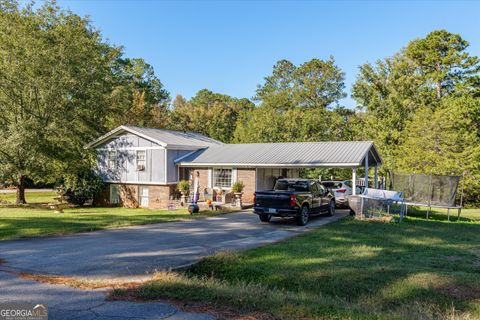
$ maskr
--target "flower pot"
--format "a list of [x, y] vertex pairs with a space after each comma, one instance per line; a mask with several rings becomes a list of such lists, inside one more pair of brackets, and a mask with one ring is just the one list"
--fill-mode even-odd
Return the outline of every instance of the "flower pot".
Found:
[[236, 192], [234, 193], [235, 201], [235, 206], [240, 207], [241, 209], [242, 205], [242, 197], [243, 193], [241, 192]]
[[181, 192], [181, 206], [184, 206], [187, 202], [187, 197], [185, 192]]

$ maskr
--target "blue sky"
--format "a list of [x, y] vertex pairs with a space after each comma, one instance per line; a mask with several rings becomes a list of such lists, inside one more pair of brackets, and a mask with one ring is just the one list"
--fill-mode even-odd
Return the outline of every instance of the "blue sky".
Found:
[[[366, 2], [356, 1], [308, 1], [304, 2], [270, 1], [189, 1], [177, 2], [157, 1], [59, 0], [58, 4], [83, 16], [88, 15], [94, 24], [112, 44], [124, 46], [126, 55], [130, 57], [141, 57], [154, 66], [156, 74], [174, 98], [178, 93], [188, 98], [203, 88], [237, 97], [253, 97], [256, 88], [271, 71], [276, 61], [286, 58], [298, 65], [313, 58], [327, 59], [332, 54], [346, 75], [346, 91], [350, 93], [359, 65], [392, 55], [412, 39], [425, 36], [430, 31], [443, 28], [460, 35], [471, 43], [469, 52], [480, 56], [480, 2], [440, 1], [411, 2], [375, 1]], [[354, 107], [355, 103], [350, 97], [340, 102], [347, 107]]]

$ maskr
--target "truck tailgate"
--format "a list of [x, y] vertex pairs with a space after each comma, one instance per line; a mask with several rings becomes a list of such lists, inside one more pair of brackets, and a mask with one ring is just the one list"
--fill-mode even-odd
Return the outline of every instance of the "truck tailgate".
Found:
[[276, 191], [256, 191], [256, 202], [257, 206], [268, 208], [287, 209], [291, 208], [290, 205], [290, 193], [284, 193]]

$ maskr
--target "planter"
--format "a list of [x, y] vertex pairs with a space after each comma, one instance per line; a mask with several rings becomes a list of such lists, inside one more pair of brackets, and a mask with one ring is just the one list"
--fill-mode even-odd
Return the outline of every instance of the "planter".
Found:
[[234, 193], [235, 201], [235, 206], [242, 208], [242, 197], [243, 193], [241, 192], [236, 192]]
[[180, 202], [181, 206], [184, 206], [187, 202], [187, 197], [185, 192], [181, 192], [181, 197]]

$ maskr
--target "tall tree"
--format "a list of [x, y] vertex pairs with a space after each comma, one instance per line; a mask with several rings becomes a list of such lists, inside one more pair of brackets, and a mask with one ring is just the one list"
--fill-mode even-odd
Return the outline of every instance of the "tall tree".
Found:
[[167, 127], [169, 94], [163, 87], [163, 85], [154, 72], [153, 67], [140, 58], [133, 59], [127, 58], [122, 58], [115, 61], [114, 68], [116, 83], [114, 94], [117, 111], [112, 118], [111, 128], [120, 125], [127, 124], [143, 126], [162, 127]]
[[409, 43], [405, 52], [407, 57], [413, 60], [418, 67], [419, 72], [425, 80], [427, 85], [431, 85], [435, 87], [436, 97], [438, 99], [454, 90], [463, 89], [471, 90], [470, 84], [473, 76], [478, 78], [478, 73], [480, 69], [480, 62], [478, 57], [472, 56], [465, 51], [470, 44], [459, 35], [451, 33], [445, 30], [435, 30], [427, 35], [425, 38], [415, 40]]
[[170, 127], [177, 130], [187, 130], [201, 133], [224, 142], [228, 142], [232, 141], [237, 121], [243, 114], [247, 114], [254, 106], [250, 100], [234, 98], [223, 94], [215, 93], [209, 90], [203, 89], [188, 101], [181, 96], [177, 96], [173, 103], [173, 108], [170, 115]]
[[[464, 135], [467, 126], [465, 120], [471, 125], [475, 124], [474, 118], [478, 111], [473, 102], [480, 89], [479, 72], [479, 59], [475, 56], [470, 56], [466, 51], [468, 43], [459, 36], [443, 30], [430, 32], [425, 38], [412, 41], [395, 56], [381, 60], [374, 64], [366, 64], [360, 67], [360, 72], [354, 85], [352, 95], [358, 104], [359, 117], [364, 124], [359, 134], [363, 139], [373, 139], [380, 148], [384, 161], [383, 169], [390, 173], [394, 170], [410, 171], [426, 173], [457, 174], [466, 167], [459, 159], [473, 159], [475, 153], [476, 139]], [[456, 159], [458, 170], [454, 170], [451, 159]], [[472, 127], [472, 132], [476, 132], [476, 127]]]
[[73, 170], [87, 157], [82, 146], [105, 130], [104, 124], [111, 110], [110, 103], [112, 88], [115, 82], [111, 67], [121, 54], [120, 50], [103, 42], [100, 33], [93, 28], [87, 20], [69, 12], [63, 11], [52, 2], [47, 2], [35, 12], [29, 5], [22, 10], [15, 1], [1, 1], [0, 6], [0, 129], [2, 142], [0, 146], [0, 175], [2, 180], [14, 183], [18, 186], [17, 203], [25, 203], [24, 187], [26, 177], [45, 181], [53, 176]]
[[297, 67], [288, 60], [279, 60], [273, 68], [272, 75], [266, 77], [264, 84], [258, 87], [255, 99], [263, 104], [263, 106], [270, 107], [280, 110], [284, 110], [295, 107], [322, 108], [326, 108], [337, 102], [346, 95], [344, 91], [344, 73], [335, 64], [333, 57], [331, 57], [327, 60], [313, 59], [304, 63]]
[[234, 142], [264, 142], [341, 140], [350, 137], [351, 131], [346, 124], [355, 114], [343, 108], [338, 107], [338, 101], [345, 96], [344, 87], [344, 74], [335, 64], [333, 57], [327, 60], [313, 59], [304, 63], [297, 67], [288, 60], [280, 60], [275, 64], [271, 75], [265, 77], [265, 82], [257, 88], [256, 100], [261, 104], [252, 111], [240, 117], [234, 135]]

